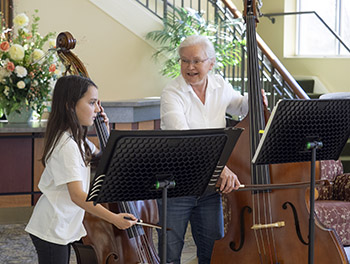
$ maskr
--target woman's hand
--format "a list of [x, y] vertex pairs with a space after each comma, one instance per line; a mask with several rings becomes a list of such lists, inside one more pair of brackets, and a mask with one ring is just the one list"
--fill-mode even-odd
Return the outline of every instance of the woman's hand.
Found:
[[226, 166], [225, 166], [220, 176], [221, 183], [220, 186], [220, 191], [223, 193], [228, 193], [232, 191], [232, 190], [236, 190], [239, 188], [240, 184], [240, 183], [236, 174], [235, 174]]
[[261, 93], [263, 98], [263, 102], [267, 109], [268, 105], [268, 100], [265, 92], [264, 89], [261, 89]]
[[[129, 228], [135, 224], [136, 224], [137, 220], [134, 215], [126, 213], [117, 213], [119, 214], [115, 214], [115, 218], [114, 218], [112, 223], [119, 229], [123, 230]], [[130, 219], [132, 220], [129, 220]]]

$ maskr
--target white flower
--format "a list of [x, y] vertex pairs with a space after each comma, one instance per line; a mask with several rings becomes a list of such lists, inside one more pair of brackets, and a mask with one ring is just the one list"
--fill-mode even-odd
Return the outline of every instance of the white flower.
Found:
[[27, 76], [27, 71], [25, 67], [21, 66], [16, 66], [14, 71], [18, 77], [22, 78], [23, 77]]
[[32, 54], [32, 58], [34, 62], [40, 59], [44, 56], [44, 52], [43, 51], [39, 49], [35, 49]]
[[51, 38], [51, 39], [48, 40], [49, 46], [51, 48], [56, 46], [56, 39]]
[[34, 87], [38, 86], [38, 84], [39, 84], [37, 80], [33, 80], [32, 85]]
[[62, 71], [61, 70], [57, 68], [54, 72], [55, 75], [59, 77], [62, 75]]
[[22, 13], [20, 14], [19, 14], [15, 17], [13, 21], [16, 26], [21, 27], [27, 26], [29, 22], [29, 19], [26, 14]]
[[16, 61], [21, 60], [24, 58], [24, 49], [21, 45], [17, 44], [15, 44], [11, 46], [9, 50], [9, 54], [11, 58], [12, 59]]
[[6, 87], [5, 85], [4, 94], [8, 97], [10, 89], [7, 85]]
[[4, 82], [4, 78], [9, 77], [11, 74], [12, 73], [5, 68], [7, 67], [0, 67], [0, 82]]
[[17, 82], [17, 86], [20, 90], [21, 89], [25, 88], [25, 82], [24, 81], [21, 81]]

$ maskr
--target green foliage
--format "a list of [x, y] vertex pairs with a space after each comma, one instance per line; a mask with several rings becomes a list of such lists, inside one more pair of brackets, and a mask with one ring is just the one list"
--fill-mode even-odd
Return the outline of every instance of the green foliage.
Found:
[[187, 36], [194, 35], [205, 35], [213, 42], [216, 53], [216, 65], [215, 70], [219, 71], [229, 65], [236, 65], [240, 63], [241, 59], [240, 55], [241, 51], [241, 45], [244, 45], [244, 41], [238, 41], [233, 39], [233, 34], [228, 34], [235, 24], [242, 22], [238, 19], [231, 22], [221, 22], [215, 23], [207, 21], [202, 17], [204, 16], [192, 9], [176, 8], [175, 7], [174, 12], [168, 12], [166, 19], [163, 19], [163, 29], [150, 32], [146, 35], [146, 39], [152, 40], [159, 44], [159, 48], [152, 56], [157, 60], [161, 54], [168, 58], [165, 62], [160, 73], [164, 76], [175, 78], [180, 74], [180, 66], [178, 62], [179, 58], [177, 51], [179, 45]]

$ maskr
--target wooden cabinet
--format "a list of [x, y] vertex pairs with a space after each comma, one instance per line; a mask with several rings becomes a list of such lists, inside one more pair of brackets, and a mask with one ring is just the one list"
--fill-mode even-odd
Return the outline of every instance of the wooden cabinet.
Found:
[[33, 183], [32, 179], [33, 173], [32, 174], [33, 162], [33, 141], [32, 134], [25, 134], [9, 135], [5, 134], [0, 136], [0, 150], [1, 156], [0, 177], [1, 181], [0, 188], [0, 207], [27, 206], [31, 206], [31, 195]]

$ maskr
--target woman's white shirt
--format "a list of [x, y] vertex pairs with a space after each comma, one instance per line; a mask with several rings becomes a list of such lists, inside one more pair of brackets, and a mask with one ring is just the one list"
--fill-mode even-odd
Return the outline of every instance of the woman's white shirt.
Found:
[[224, 80], [220, 75], [208, 74], [208, 81], [205, 98], [205, 103], [203, 104], [194, 91], [191, 86], [187, 84], [181, 75], [167, 85], [164, 89], [161, 96], [161, 128], [165, 130], [173, 129], [177, 130], [186, 129], [217, 128], [224, 128], [226, 124], [225, 115], [227, 113], [240, 116], [245, 116], [248, 111], [248, 95], [242, 96], [239, 92], [234, 90], [231, 85]]
[[[74, 203], [72, 201], [68, 189], [67, 183], [75, 181], [82, 181], [83, 191], [88, 192], [90, 177], [90, 166], [86, 166], [81, 155], [77, 144], [67, 131], [61, 137], [51, 156], [47, 161], [46, 166], [42, 175], [38, 186], [42, 194], [35, 207], [30, 220], [25, 230], [30, 233], [44, 240], [54, 243], [64, 245], [78, 240], [82, 237], [86, 235], [86, 231], [82, 223], [85, 211]], [[93, 154], [96, 149], [94, 144], [89, 141], [88, 142]]]

